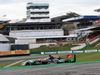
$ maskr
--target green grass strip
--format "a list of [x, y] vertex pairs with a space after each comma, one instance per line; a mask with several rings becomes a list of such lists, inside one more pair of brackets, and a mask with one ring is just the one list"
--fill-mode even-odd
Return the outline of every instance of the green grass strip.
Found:
[[0, 70], [8, 69], [12, 69], [25, 68], [38, 67], [40, 67], [51, 66], [64, 65], [76, 64], [80, 64], [93, 63], [100, 63], [100, 61], [93, 61], [89, 62], [81, 62], [71, 63], [67, 63], [57, 64], [53, 64], [41, 65], [36, 65], [28, 66], [24, 66], [12, 67], [0, 68]]

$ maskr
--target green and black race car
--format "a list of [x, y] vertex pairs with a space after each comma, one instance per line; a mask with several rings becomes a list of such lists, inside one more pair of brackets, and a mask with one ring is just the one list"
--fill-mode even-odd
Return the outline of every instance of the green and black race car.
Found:
[[48, 64], [52, 64], [65, 63], [70, 63], [72, 62], [68, 59], [62, 58], [63, 57], [49, 55], [49, 57], [44, 59], [45, 60], [29, 60], [25, 62], [24, 62], [20, 65], [22, 66], [35, 65]]

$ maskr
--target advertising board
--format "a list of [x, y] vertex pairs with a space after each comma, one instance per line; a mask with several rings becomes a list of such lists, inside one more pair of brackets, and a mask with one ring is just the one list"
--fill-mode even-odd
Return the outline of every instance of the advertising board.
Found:
[[30, 50], [21, 50], [17, 51], [0, 51], [0, 55], [3, 55], [1, 56], [6, 55], [11, 55], [24, 54], [30, 54]]

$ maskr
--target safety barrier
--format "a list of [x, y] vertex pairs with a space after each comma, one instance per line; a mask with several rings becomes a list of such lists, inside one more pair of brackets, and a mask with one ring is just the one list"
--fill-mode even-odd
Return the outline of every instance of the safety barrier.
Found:
[[100, 52], [100, 49], [94, 49], [92, 50], [80, 50], [68, 51], [54, 51], [42, 52], [32, 52], [29, 54], [65, 54], [63, 53], [69, 54], [82, 53], [87, 53], [96, 52]]
[[30, 50], [19, 50], [17, 51], [0, 51], [0, 56], [5, 56], [18, 55], [24, 55], [22, 54], [26, 55], [24, 54], [30, 54]]
[[30, 54], [41, 54], [41, 52], [30, 52]]

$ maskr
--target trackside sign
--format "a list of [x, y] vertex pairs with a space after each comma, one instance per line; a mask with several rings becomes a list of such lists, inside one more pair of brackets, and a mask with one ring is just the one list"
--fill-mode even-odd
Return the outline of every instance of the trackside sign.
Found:
[[85, 53], [96, 52], [98, 51], [96, 50], [85, 50]]
[[72, 51], [58, 51], [58, 54], [65, 53], [72, 53]]
[[58, 54], [57, 50], [56, 52], [41, 52], [41, 54]]
[[84, 53], [84, 51], [73, 51], [73, 53]]
[[68, 54], [81, 53], [87, 53], [96, 52], [100, 52], [100, 49], [95, 49], [93, 50], [80, 50], [68, 51], [59, 51], [47, 52], [41, 52], [41, 54], [64, 54], [64, 53]]
[[7, 55], [11, 55], [24, 54], [30, 54], [30, 50], [20, 50], [18, 51], [0, 51], [0, 55], [2, 56]]

